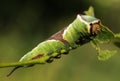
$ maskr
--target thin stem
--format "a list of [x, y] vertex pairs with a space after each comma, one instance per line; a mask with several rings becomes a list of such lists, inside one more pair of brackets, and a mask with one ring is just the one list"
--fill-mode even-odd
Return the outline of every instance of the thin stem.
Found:
[[26, 65], [39, 64], [43, 64], [47, 62], [45, 62], [49, 57], [46, 56], [46, 57], [39, 59], [28, 61], [24, 62], [20, 62], [8, 63], [0, 63], [0, 68], [9, 67], [22, 66]]

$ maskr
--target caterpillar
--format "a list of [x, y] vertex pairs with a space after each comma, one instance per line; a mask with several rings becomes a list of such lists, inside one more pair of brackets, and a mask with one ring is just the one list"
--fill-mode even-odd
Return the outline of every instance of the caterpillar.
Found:
[[[100, 24], [100, 20], [94, 17], [86, 15], [82, 15], [78, 14], [76, 19], [69, 25], [61, 30], [44, 41], [39, 44], [33, 49], [22, 57], [19, 62], [29, 61], [31, 60], [40, 59], [48, 57], [46, 60], [42, 60], [46, 63], [51, 63], [56, 57], [56, 59], [60, 58], [62, 54], [68, 54], [70, 50], [75, 49], [80, 46], [89, 42], [97, 36], [99, 30], [100, 31], [101, 29]], [[9, 76], [17, 69], [21, 67], [25, 67], [23, 66], [17, 66], [6, 76]], [[35, 65], [33, 64], [31, 65], [25, 65], [28, 67]]]

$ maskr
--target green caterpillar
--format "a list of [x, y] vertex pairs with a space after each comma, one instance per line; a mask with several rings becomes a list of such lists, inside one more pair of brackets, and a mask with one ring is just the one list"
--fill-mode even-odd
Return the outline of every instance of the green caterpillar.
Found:
[[[46, 40], [42, 42], [36, 47], [29, 52], [21, 58], [19, 62], [30, 61], [30, 60], [39, 59], [47, 58], [46, 60], [42, 60], [46, 63], [46, 62], [48, 63], [52, 62], [54, 58], [60, 58], [61, 56], [61, 54], [68, 54], [70, 50], [77, 48], [77, 47], [82, 45], [85, 44], [93, 39], [98, 34], [98, 30], [99, 31], [101, 30], [100, 25], [100, 20], [94, 17], [85, 15], [77, 15], [77, 17], [69, 26], [64, 28]], [[9, 76], [18, 68], [23, 67], [25, 66], [18, 66], [14, 68], [7, 76]], [[27, 67], [32, 66], [34, 65], [26, 65]]]

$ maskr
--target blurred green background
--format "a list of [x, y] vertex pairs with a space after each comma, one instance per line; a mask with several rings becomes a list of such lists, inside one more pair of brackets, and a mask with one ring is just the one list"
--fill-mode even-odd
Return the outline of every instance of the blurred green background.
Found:
[[[81, 13], [85, 10], [87, 10], [89, 6], [93, 6], [95, 9], [95, 13], [97, 18], [100, 18], [103, 23], [109, 27], [112, 31], [116, 33], [120, 32], [120, 0], [57, 0], [24, 0], [1, 0], [0, 3], [0, 63], [16, 62], [25, 54], [33, 48], [39, 43], [43, 41], [50, 36], [61, 29], [69, 24], [75, 19], [77, 14]], [[115, 46], [116, 45], [110, 44], [105, 48], [113, 49], [117, 49], [118, 53], [110, 59], [107, 61], [99, 61], [97, 58], [97, 53], [94, 48], [91, 47], [89, 43], [75, 50], [71, 51], [69, 55], [65, 56], [64, 54], [61, 59], [57, 60], [50, 64], [41, 65], [37, 65], [33, 67], [29, 68], [23, 68], [19, 69], [9, 77], [7, 79], [6, 74], [13, 68], [0, 68], [0, 81], [120, 81], [120, 49]], [[106, 47], [102, 46], [104, 50], [104, 48]]]

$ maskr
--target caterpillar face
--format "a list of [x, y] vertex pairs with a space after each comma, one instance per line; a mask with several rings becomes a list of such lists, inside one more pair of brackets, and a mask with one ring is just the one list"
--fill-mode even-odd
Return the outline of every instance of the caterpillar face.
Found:
[[100, 25], [100, 20], [94, 17], [85, 15], [78, 15], [81, 21], [85, 23], [87, 25], [88, 31], [90, 34], [95, 35], [99, 33], [97, 32], [101, 30]]
[[89, 31], [92, 35], [99, 34], [97, 33], [101, 30], [100, 25], [100, 21], [94, 23], [90, 23], [90, 27]]

